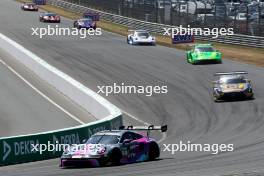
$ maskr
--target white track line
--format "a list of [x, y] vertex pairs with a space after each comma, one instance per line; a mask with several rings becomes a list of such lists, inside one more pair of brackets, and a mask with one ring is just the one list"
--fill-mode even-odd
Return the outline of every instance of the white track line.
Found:
[[7, 63], [0, 59], [0, 63], [4, 65], [7, 68], [19, 78], [30, 87], [40, 95], [56, 107], [60, 110], [79, 123], [83, 125], [84, 123], [85, 125], [85, 123], [75, 116], [73, 115], [62, 107], [55, 102], [50, 98], [47, 96], [34, 86], [27, 80], [13, 69], [12, 67], [7, 64]]
[[[56, 107], [60, 110], [66, 114], [70, 117], [78, 122], [82, 125], [86, 123], [80, 120], [80, 119], [73, 115], [62, 107], [55, 102], [50, 98], [43, 93], [38, 89], [22, 76], [17, 72], [10, 66], [7, 63], [0, 59], [0, 63], [2, 64], [7, 68], [14, 74], [30, 87], [40, 95]], [[122, 112], [131, 118], [145, 125], [149, 126], [150, 124], [138, 118], [123, 110], [121, 110]], [[160, 143], [167, 138], [166, 133], [162, 133], [162, 138], [157, 142]]]

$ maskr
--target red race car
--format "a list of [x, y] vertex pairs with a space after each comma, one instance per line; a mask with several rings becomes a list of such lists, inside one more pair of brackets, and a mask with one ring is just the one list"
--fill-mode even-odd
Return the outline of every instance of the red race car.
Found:
[[38, 6], [34, 3], [24, 3], [21, 5], [21, 9], [25, 11], [38, 11]]
[[41, 13], [39, 17], [39, 21], [42, 22], [49, 22], [60, 23], [60, 16], [55, 13], [45, 12], [43, 13]]

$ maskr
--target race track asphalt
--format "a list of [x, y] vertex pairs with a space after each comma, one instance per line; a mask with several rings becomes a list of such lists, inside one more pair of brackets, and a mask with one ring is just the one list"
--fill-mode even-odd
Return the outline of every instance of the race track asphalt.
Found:
[[[79, 125], [80, 123], [76, 121], [59, 109], [53, 104], [43, 97], [16, 75], [6, 67], [6, 65], [1, 62], [0, 65], [0, 86], [1, 84], [0, 95], [1, 99], [0, 104], [0, 137], [14, 136], [15, 135], [30, 134], [38, 132], [42, 132], [52, 130]], [[0, 52], [0, 57], [1, 61], [7, 59], [6, 55]], [[38, 87], [44, 83], [39, 82]], [[54, 96], [53, 99], [61, 99]], [[62, 95], [58, 95], [58, 97], [62, 97]]]
[[[156, 125], [167, 124], [169, 129], [166, 139], [161, 142], [161, 149], [164, 149], [163, 144], [178, 144], [180, 140], [199, 144], [230, 143], [234, 144], [234, 151], [220, 153], [216, 155], [204, 152], [177, 152], [173, 155], [168, 152], [162, 152], [160, 160], [114, 167], [75, 169], [59, 169], [57, 160], [44, 161], [4, 167], [0, 168], [0, 175], [10, 176], [21, 175], [33, 176], [37, 175], [41, 176], [76, 175], [80, 176], [89, 175], [103, 175], [107, 176], [114, 175], [178, 175], [193, 175], [197, 176], [230, 175], [237, 173], [240, 175], [260, 173], [260, 175], [264, 173], [264, 121], [263, 117], [264, 107], [264, 68], [223, 59], [223, 64], [193, 65], [186, 63], [185, 52], [161, 46], [128, 46], [124, 37], [103, 31], [103, 36], [91, 36], [85, 39], [81, 39], [77, 37], [59, 36], [50, 36], [40, 39], [36, 36], [31, 36], [31, 27], [47, 27], [48, 24], [38, 22], [38, 13], [24, 12], [20, 11], [18, 3], [8, 0], [1, 0], [0, 5], [0, 16], [6, 16], [0, 19], [0, 32], [21, 44], [54, 66], [65, 72], [95, 91], [98, 91], [97, 85], [111, 85], [115, 83], [121, 84], [123, 82], [127, 85], [141, 85], [146, 86], [155, 85], [168, 85], [168, 93], [150, 96], [134, 94], [112, 94], [106, 97], [111, 102], [123, 110], [142, 120]], [[256, 99], [251, 101], [239, 101], [219, 103], [214, 103], [212, 97], [211, 83], [214, 72], [233, 71], [237, 70], [248, 71], [254, 87]], [[62, 17], [61, 27], [72, 27], [72, 21]]]

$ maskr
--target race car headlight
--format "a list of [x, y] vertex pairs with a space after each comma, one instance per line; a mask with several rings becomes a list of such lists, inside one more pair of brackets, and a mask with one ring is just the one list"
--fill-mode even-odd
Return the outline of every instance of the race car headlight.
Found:
[[79, 25], [84, 25], [84, 22], [79, 22]]
[[106, 147], [101, 147], [97, 149], [97, 154], [104, 154], [106, 151]]

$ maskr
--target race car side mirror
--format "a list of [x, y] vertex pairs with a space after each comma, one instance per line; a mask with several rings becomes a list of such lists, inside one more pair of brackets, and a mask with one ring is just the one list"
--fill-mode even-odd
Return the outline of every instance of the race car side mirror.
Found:
[[161, 127], [161, 132], [166, 132], [167, 130], [167, 125], [165, 125]]
[[123, 144], [127, 144], [131, 142], [133, 140], [129, 139], [125, 139], [123, 142]]

